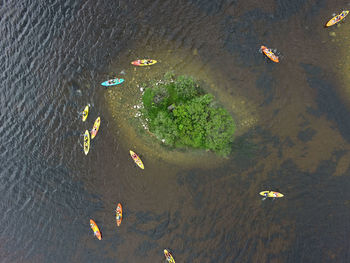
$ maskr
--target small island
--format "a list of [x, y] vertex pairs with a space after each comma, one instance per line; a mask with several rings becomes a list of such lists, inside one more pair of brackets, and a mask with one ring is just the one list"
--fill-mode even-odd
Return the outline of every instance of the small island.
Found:
[[209, 150], [214, 152], [222, 156], [229, 156], [234, 138], [235, 126], [234, 120], [227, 110], [222, 107], [214, 100], [214, 96], [205, 92], [193, 78], [188, 76], [182, 76], [176, 77], [173, 73], [167, 72], [162, 81], [155, 81], [144, 84], [144, 92], [142, 98], [143, 106], [141, 109], [141, 117], [144, 123], [144, 127], [158, 139], [166, 145], [171, 147], [180, 148], [185, 148], [189, 147], [193, 148]]

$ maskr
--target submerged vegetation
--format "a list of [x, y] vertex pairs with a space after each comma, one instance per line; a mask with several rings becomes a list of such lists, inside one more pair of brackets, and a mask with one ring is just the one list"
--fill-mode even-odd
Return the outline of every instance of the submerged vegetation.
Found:
[[193, 78], [186, 76], [180, 76], [176, 78], [172, 73], [166, 73], [163, 81], [147, 83], [142, 99], [143, 105], [141, 112], [144, 120], [149, 130], [153, 134], [166, 145], [179, 148], [186, 147], [190, 147], [211, 150], [220, 155], [226, 156], [231, 153], [231, 148], [235, 126], [234, 122], [230, 114], [223, 108], [217, 105], [212, 95], [204, 92]]

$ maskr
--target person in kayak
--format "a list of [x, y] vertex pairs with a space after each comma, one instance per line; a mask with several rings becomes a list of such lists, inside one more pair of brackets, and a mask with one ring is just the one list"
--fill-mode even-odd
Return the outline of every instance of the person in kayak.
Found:
[[267, 199], [269, 196], [268, 196], [270, 192], [271, 191], [268, 191], [264, 193], [264, 197], [262, 199], [263, 201]]
[[116, 211], [116, 219], [119, 220], [120, 220], [121, 216], [119, 211], [117, 210], [119, 209], [114, 210]]
[[152, 60], [151, 59], [147, 59], [143, 61], [141, 59], [139, 63], [142, 64], [147, 65], [152, 63]]

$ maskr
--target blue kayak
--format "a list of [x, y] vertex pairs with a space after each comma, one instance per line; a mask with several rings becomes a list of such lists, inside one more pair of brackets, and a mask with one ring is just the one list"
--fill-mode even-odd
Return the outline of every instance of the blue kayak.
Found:
[[112, 86], [120, 84], [125, 81], [123, 80], [125, 79], [120, 79], [116, 78], [114, 79], [108, 80], [102, 83], [101, 84], [101, 85], [106, 86]]

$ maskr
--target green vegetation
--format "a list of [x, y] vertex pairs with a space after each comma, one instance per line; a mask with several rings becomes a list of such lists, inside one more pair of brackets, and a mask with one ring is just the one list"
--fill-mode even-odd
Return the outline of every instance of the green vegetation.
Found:
[[217, 106], [211, 94], [205, 94], [193, 78], [185, 76], [180, 76], [176, 78], [170, 73], [166, 73], [163, 81], [147, 84], [142, 99], [144, 107], [142, 110], [142, 115], [148, 126], [149, 131], [153, 133], [158, 139], [163, 141], [166, 145], [174, 147], [191, 147], [211, 150], [221, 155], [227, 156], [231, 151], [231, 146], [235, 129], [235, 125], [231, 116], [224, 108]]

